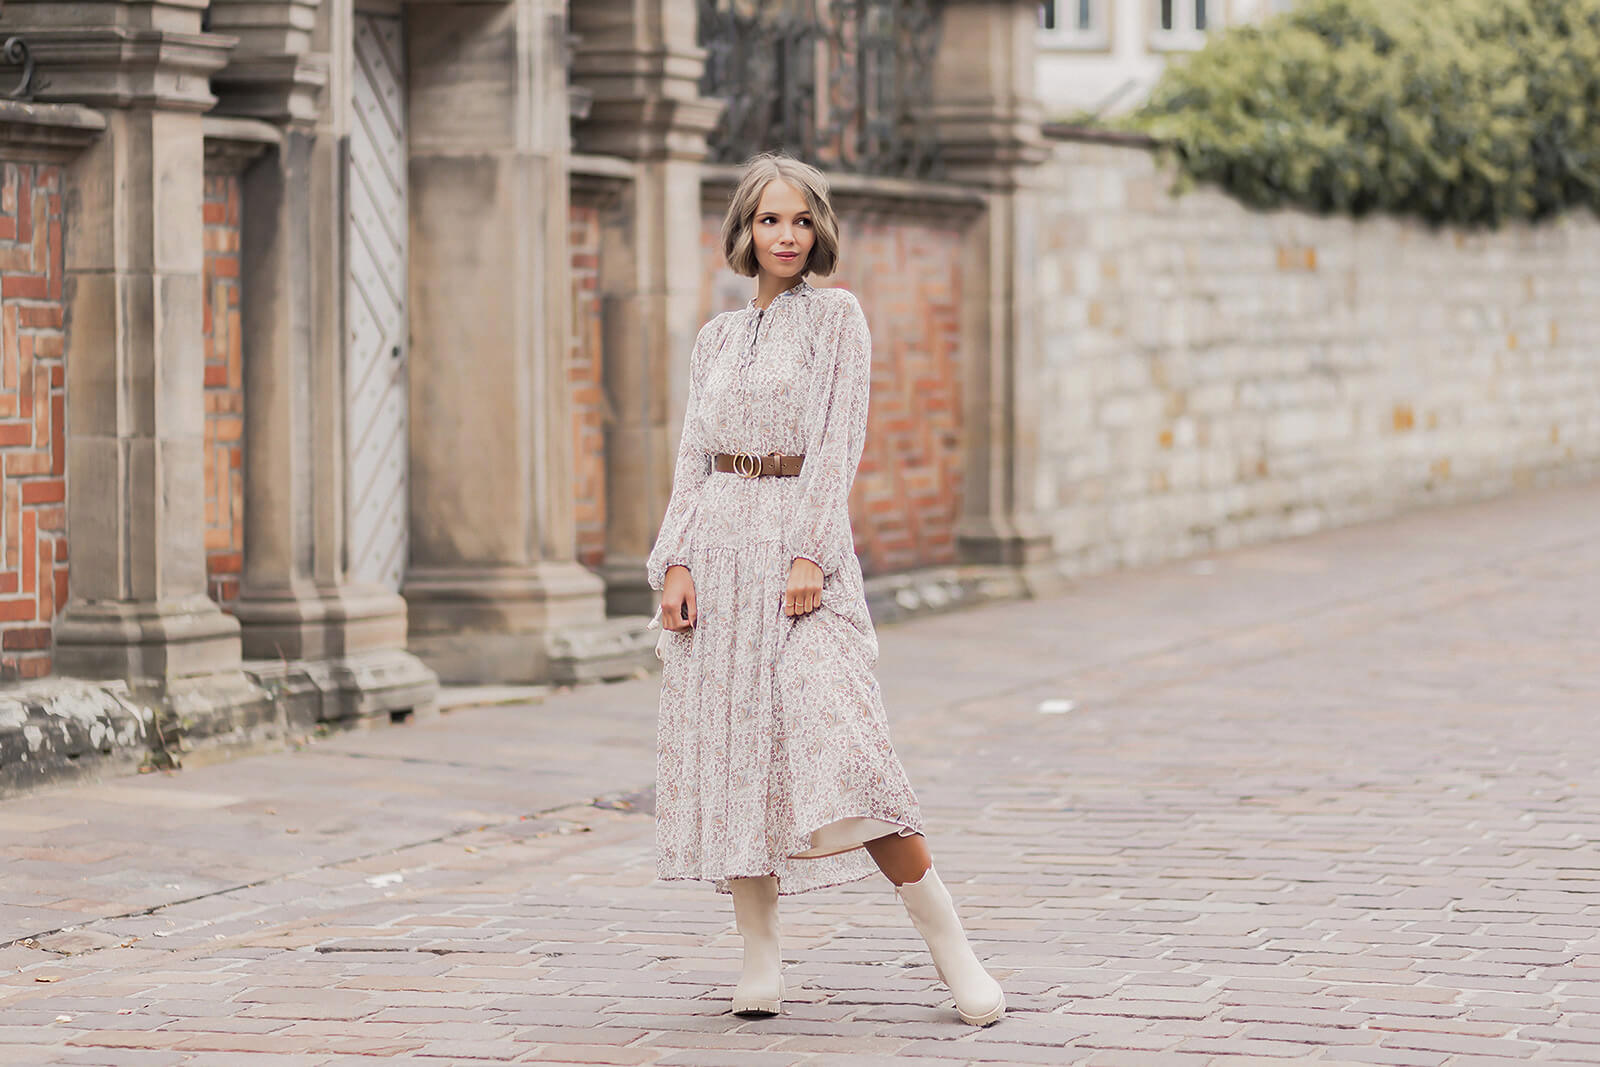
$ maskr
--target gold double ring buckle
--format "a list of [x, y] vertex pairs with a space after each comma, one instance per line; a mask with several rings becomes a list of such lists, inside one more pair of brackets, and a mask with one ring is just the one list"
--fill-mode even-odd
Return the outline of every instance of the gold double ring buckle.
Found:
[[744, 478], [753, 478], [760, 475], [762, 462], [761, 457], [752, 453], [739, 452], [734, 454], [733, 464], [734, 472]]

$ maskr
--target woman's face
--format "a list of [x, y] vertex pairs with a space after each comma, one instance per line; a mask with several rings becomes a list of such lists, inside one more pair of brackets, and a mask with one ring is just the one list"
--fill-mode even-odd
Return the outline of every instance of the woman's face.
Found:
[[799, 277], [804, 271], [815, 240], [814, 224], [806, 199], [800, 191], [779, 178], [770, 182], [763, 191], [754, 217], [752, 232], [758, 267], [761, 272], [783, 279]]

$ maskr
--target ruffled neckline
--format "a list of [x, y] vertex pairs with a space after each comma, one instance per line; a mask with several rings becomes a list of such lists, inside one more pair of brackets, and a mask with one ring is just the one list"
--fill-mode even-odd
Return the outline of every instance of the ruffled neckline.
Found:
[[[803, 278], [799, 283], [780, 293], [770, 302], [767, 309], [769, 309], [790, 295], [813, 289]], [[767, 310], [757, 307], [757, 297], [752, 297], [746, 305], [746, 310]]]

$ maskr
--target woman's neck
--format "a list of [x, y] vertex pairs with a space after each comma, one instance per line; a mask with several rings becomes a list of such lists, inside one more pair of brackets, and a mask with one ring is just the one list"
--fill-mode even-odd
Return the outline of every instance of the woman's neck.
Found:
[[773, 300], [783, 293], [803, 283], [803, 276], [799, 275], [789, 278], [782, 278], [762, 272], [758, 277], [758, 291], [756, 297], [756, 306], [763, 310], [769, 306]]

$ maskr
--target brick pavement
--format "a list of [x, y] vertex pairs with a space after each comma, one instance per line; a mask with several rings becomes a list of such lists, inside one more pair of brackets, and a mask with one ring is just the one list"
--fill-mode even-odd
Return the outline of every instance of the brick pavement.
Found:
[[532, 707], [480, 709], [222, 765], [37, 794], [0, 807], [4, 938], [43, 935], [0, 950], [0, 1064], [590, 1063], [692, 1065], [1048, 1063], [1147, 1067], [1298, 1062], [1436, 1067], [1600, 1063], [1600, 730], [1600, 486], [1530, 494], [1088, 583], [1062, 599], [1001, 605], [883, 628], [881, 675], [898, 746], [924, 802], [937, 863], [1013, 1007], [1002, 1024], [977, 1032], [957, 1022], [888, 884], [876, 879], [782, 901], [791, 997], [781, 1018], [745, 1021], [724, 1014], [740, 951], [726, 900], [697, 885], [653, 883], [650, 816], [630, 794], [650, 781], [653, 679], [561, 692]]

